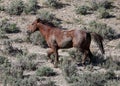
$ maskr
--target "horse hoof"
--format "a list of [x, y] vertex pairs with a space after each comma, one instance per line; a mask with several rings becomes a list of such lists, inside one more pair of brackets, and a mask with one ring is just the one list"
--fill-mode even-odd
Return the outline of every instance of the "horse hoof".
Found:
[[58, 66], [54, 65], [54, 68], [58, 68]]
[[54, 64], [54, 68], [58, 68], [58, 65], [56, 64]]
[[54, 61], [49, 59], [48, 62], [53, 63]]

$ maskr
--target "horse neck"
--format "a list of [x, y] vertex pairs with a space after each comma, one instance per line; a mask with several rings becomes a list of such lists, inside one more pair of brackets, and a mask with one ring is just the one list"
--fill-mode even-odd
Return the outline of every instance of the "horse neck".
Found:
[[48, 35], [49, 31], [50, 30], [48, 26], [40, 23], [38, 26], [39, 30], [42, 35], [42, 36], [46, 37]]

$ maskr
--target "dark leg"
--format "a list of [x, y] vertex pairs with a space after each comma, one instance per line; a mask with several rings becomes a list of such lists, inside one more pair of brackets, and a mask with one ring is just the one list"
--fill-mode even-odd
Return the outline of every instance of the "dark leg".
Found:
[[87, 49], [86, 51], [84, 51], [82, 59], [82, 64], [85, 68], [86, 67], [85, 62], [88, 56], [88, 52], [89, 53]]
[[92, 59], [93, 55], [90, 50], [89, 48], [89, 64], [92, 63], [92, 62], [93, 57]]
[[55, 59], [54, 66], [56, 69], [58, 66], [59, 58], [58, 53], [58, 49], [55, 49], [55, 53], [54, 51], [55, 55]]
[[53, 63], [53, 60], [50, 58], [51, 54], [55, 53], [53, 52], [55, 51], [51, 48], [50, 48], [47, 53], [48, 61], [51, 61], [49, 62]]
[[93, 56], [89, 48], [89, 64], [91, 64], [91, 68], [90, 69], [92, 72], [93, 68], [93, 63], [92, 65], [93, 61], [92, 63], [93, 57]]

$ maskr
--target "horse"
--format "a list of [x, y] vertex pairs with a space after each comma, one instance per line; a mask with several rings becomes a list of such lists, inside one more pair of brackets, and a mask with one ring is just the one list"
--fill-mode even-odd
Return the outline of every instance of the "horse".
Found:
[[49, 48], [49, 49], [47, 53], [48, 60], [52, 61], [50, 57], [53, 53], [55, 57], [54, 60], [54, 67], [56, 68], [58, 67], [59, 59], [58, 50], [61, 49], [65, 49], [74, 47], [78, 49], [79, 51], [83, 53], [82, 58], [82, 65], [85, 66], [85, 62], [88, 57], [89, 59], [89, 63], [93, 62], [92, 61], [92, 56], [93, 56], [90, 50], [91, 39], [95, 39], [94, 40], [98, 46], [102, 54], [106, 54], [105, 53], [103, 45], [103, 37], [100, 35], [94, 32], [90, 32], [83, 30], [71, 29], [73, 30], [64, 30], [59, 28], [55, 26], [51, 23], [46, 21], [47, 20], [43, 20], [39, 18], [38, 18], [34, 20], [32, 24], [28, 25], [27, 30], [27, 34], [30, 34], [36, 31], [40, 31], [41, 35], [45, 38], [45, 42], [46, 41]]

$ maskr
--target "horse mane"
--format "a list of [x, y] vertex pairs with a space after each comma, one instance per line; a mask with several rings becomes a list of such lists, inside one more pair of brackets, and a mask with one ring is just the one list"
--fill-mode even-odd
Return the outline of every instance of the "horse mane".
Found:
[[40, 21], [41, 23], [52, 27], [56, 27], [53, 23], [47, 20], [44, 20], [40, 19]]

